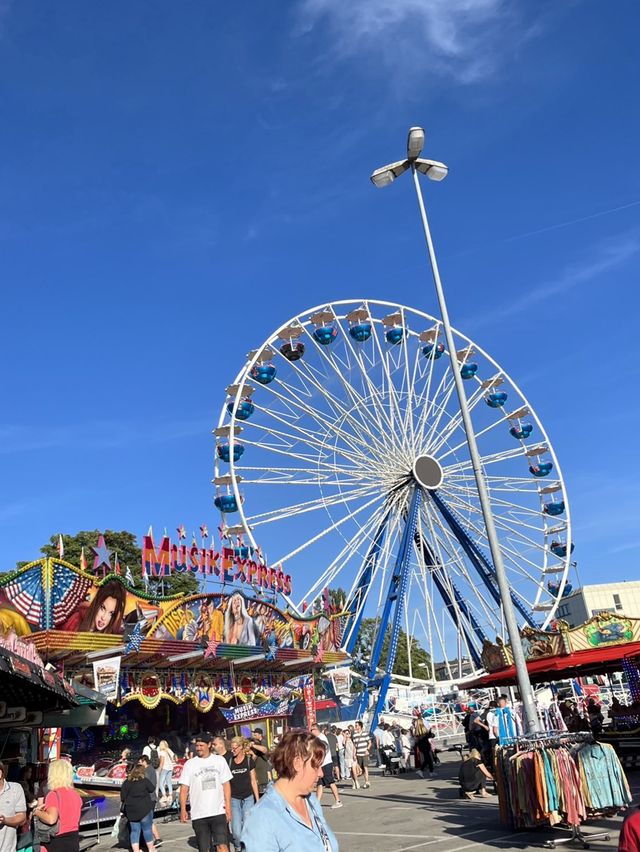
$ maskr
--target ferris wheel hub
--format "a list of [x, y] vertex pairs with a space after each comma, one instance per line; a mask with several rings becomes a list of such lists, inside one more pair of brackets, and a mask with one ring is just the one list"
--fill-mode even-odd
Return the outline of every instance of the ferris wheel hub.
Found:
[[437, 459], [430, 455], [421, 455], [416, 458], [413, 465], [413, 477], [417, 483], [426, 489], [431, 490], [435, 490], [442, 484], [443, 478], [443, 469]]

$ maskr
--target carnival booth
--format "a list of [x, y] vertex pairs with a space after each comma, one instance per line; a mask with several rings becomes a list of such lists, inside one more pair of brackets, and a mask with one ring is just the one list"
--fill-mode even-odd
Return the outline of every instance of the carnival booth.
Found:
[[[625, 740], [636, 752], [640, 725], [640, 620], [605, 612], [574, 628], [559, 620], [551, 631], [522, 630], [522, 640], [531, 682], [542, 683], [624, 670], [630, 698], [626, 705], [614, 697], [607, 702], [608, 724], [595, 738], [585, 711], [583, 731], [569, 731], [557, 707], [546, 708], [547, 715], [538, 708], [544, 733], [525, 736], [520, 730], [511, 737], [502, 737], [495, 755], [495, 773], [502, 821], [514, 827], [558, 826], [569, 830], [564, 838], [547, 841], [548, 847], [569, 841], [584, 845], [593, 840], [609, 839], [608, 832], [582, 834], [582, 825], [587, 821], [607, 818], [626, 808], [631, 802], [631, 796], [621, 761], [628, 757], [620, 743]], [[486, 643], [481, 657], [488, 674], [466, 683], [465, 688], [515, 685], [517, 679], [510, 646], [498, 640], [496, 644]], [[635, 729], [619, 730], [623, 726], [635, 725]]]
[[[300, 618], [276, 605], [275, 587], [291, 581], [279, 572], [264, 568], [247, 586], [243, 555], [229, 554], [221, 567], [223, 582], [219, 591], [205, 591], [187, 596], [160, 596], [135, 589], [123, 576], [111, 572], [100, 578], [61, 559], [49, 558], [38, 560], [5, 577], [0, 586], [0, 615], [45, 662], [63, 672], [67, 682], [91, 684], [109, 701], [109, 724], [103, 729], [78, 734], [72, 751], [82, 754], [82, 766], [78, 767], [78, 780], [120, 784], [123, 772], [117, 769], [119, 754], [125, 745], [140, 750], [150, 733], [165, 739], [171, 732], [182, 738], [199, 730], [215, 731], [235, 726], [246, 731], [258, 721], [268, 730], [273, 719], [284, 727], [299, 701], [313, 707], [313, 672], [321, 667], [346, 662], [347, 656], [339, 650], [344, 623], [342, 614], [322, 610]], [[159, 553], [151, 544], [145, 548], [147, 566], [164, 568]], [[110, 768], [96, 766], [98, 756], [112, 761]]]

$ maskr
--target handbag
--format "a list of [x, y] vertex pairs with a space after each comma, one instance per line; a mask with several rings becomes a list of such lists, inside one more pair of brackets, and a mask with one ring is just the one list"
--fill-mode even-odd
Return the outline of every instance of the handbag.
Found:
[[[35, 840], [40, 844], [48, 845], [54, 837], [58, 834], [60, 827], [60, 821], [59, 816], [55, 823], [50, 826], [37, 817], [34, 817], [34, 832]], [[58, 810], [60, 813], [60, 803], [57, 791], [54, 791], [58, 806]]]

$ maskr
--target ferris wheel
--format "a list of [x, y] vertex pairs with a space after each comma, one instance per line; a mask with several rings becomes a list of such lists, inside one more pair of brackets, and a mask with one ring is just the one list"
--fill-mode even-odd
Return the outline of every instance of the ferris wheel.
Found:
[[[298, 612], [320, 600], [326, 586], [344, 588], [349, 618], [344, 648], [352, 652], [361, 618], [372, 616], [387, 629], [391, 597], [404, 596], [403, 629], [428, 649], [433, 661], [465, 656], [479, 669], [483, 642], [504, 634], [501, 600], [483, 520], [441, 322], [421, 311], [388, 302], [355, 299], [318, 306], [288, 320], [251, 353], [227, 392], [216, 429], [215, 504], [222, 513], [225, 534], [243, 554], [257, 550], [293, 575], [298, 590], [288, 603]], [[560, 467], [543, 425], [513, 380], [487, 353], [460, 332], [454, 331], [455, 361], [463, 378], [514, 607], [521, 623], [545, 629], [551, 623], [560, 599], [572, 589], [568, 581], [572, 546], [569, 506]], [[406, 569], [398, 586], [400, 552]]]

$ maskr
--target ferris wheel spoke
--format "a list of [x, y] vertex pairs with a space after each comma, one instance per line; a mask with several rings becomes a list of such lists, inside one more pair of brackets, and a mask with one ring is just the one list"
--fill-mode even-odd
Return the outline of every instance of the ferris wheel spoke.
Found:
[[[330, 426], [342, 440], [352, 449], [358, 451], [367, 450], [376, 445], [382, 448], [371, 432], [366, 430], [360, 432], [361, 424], [344, 411], [345, 418], [350, 421], [355, 430], [349, 434], [339, 427], [335, 420]], [[298, 409], [319, 425], [321, 429], [326, 430], [328, 424], [320, 418], [312, 407], [302, 402], [287, 398], [277, 392], [272, 385], [266, 385], [266, 390], [289, 406]]]
[[310, 546], [355, 517], [381, 499], [380, 494], [376, 496], [338, 521], [333, 523], [314, 536], [313, 538], [276, 560], [276, 564], [283, 564], [306, 549]]
[[[335, 470], [337, 463], [330, 461], [321, 461], [317, 455], [299, 453], [294, 451], [289, 445], [279, 446], [264, 442], [250, 440], [243, 435], [242, 441], [243, 445], [252, 447], [282, 456], [290, 460], [297, 459], [307, 464], [312, 463], [316, 467], [325, 470]], [[360, 467], [352, 464], [347, 465], [343, 463], [340, 467], [340, 470], [355, 472], [361, 469]]]
[[[439, 433], [437, 440], [432, 445], [432, 451], [436, 452], [448, 442], [458, 430], [464, 432], [463, 421], [461, 412], [457, 411], [442, 428]], [[471, 394], [467, 398], [467, 408], [471, 414], [480, 401], [484, 399], [485, 393], [484, 389], [480, 386]], [[460, 443], [460, 448], [466, 444], [466, 440]]]
[[369, 496], [373, 490], [369, 484], [351, 490], [327, 497], [323, 495], [312, 500], [270, 510], [268, 512], [246, 517], [247, 523], [253, 527], [282, 520], [289, 517], [304, 514], [336, 504], [344, 503]]
[[[382, 368], [382, 384], [384, 389], [384, 381], [386, 380], [387, 391], [386, 392], [389, 402], [389, 415], [391, 420], [396, 422], [397, 426], [400, 430], [402, 435], [407, 435], [406, 411], [403, 415], [398, 395], [398, 390], [396, 387], [389, 364], [390, 356], [390, 350], [384, 350], [380, 341], [378, 333], [382, 325], [382, 320], [372, 321], [372, 337], [375, 347], [379, 354], [380, 364]], [[404, 442], [406, 446], [411, 446], [413, 435], [413, 424], [411, 421], [411, 430], [408, 436], [409, 440]]]
[[455, 380], [450, 366], [448, 362], [435, 394], [429, 407], [432, 418], [430, 422], [425, 419], [424, 428], [419, 437], [423, 445], [430, 446], [434, 437], [438, 430], [442, 421], [444, 416], [450, 416], [449, 407], [455, 391]]
[[[483, 467], [493, 464], [509, 460], [520, 457], [522, 453], [520, 446], [510, 448], [507, 450], [486, 454], [480, 458]], [[445, 468], [446, 474], [468, 470], [472, 468], [472, 463], [470, 459], [467, 459], [450, 465]]]
[[[351, 423], [358, 438], [358, 443], [367, 446], [372, 442], [382, 449], [385, 445], [379, 441], [368, 426], [365, 418], [361, 419], [355, 417], [352, 411], [360, 413], [361, 409], [353, 406], [350, 411], [327, 389], [326, 385], [316, 379], [311, 370], [307, 370], [304, 374], [300, 368], [296, 368], [297, 362], [293, 362], [294, 369], [299, 378], [303, 376], [312, 383], [315, 389], [328, 404], [334, 416]], [[327, 425], [326, 420], [321, 412], [314, 411], [311, 406], [307, 405], [303, 409], [318, 422], [323, 430]], [[295, 397], [294, 388], [281, 379], [279, 383], [287, 390], [291, 397]], [[296, 400], [293, 405], [301, 405]], [[267, 388], [272, 387], [268, 384]], [[334, 420], [334, 424], [338, 421]]]
[[[360, 369], [360, 376], [363, 387], [363, 393], [367, 395], [367, 398], [375, 402], [376, 408], [380, 412], [383, 424], [385, 421], [389, 430], [393, 433], [394, 429], [393, 414], [393, 407], [391, 404], [388, 412], [381, 397], [380, 390], [370, 378], [369, 374], [363, 361], [362, 351], [357, 352], [351, 340], [348, 330], [344, 328], [343, 322], [337, 318], [338, 325], [340, 326], [345, 343], [348, 348], [355, 363], [357, 363]], [[375, 324], [372, 324], [372, 336], [375, 336]], [[389, 385], [389, 394], [393, 394], [393, 389]], [[383, 371], [385, 365], [382, 363]]]
[[[448, 495], [455, 496], [455, 499], [466, 508], [475, 512], [479, 512], [480, 508], [477, 496], [477, 490], [472, 487], [466, 488], [450, 485], [447, 489], [441, 489]], [[492, 503], [494, 516], [502, 513], [502, 510], [512, 510], [523, 516], [527, 515], [541, 520], [541, 513], [540, 508], [534, 508], [528, 507], [520, 503], [516, 504], [510, 501], [495, 497], [492, 491]], [[536, 528], [540, 529], [540, 525]]]
[[[507, 426], [509, 422], [505, 416], [497, 419], [481, 430], [475, 433], [476, 442], [498, 426]], [[438, 457], [442, 464], [442, 460], [468, 446], [466, 437], [453, 447], [449, 448], [445, 453], [439, 454]], [[441, 440], [433, 447], [433, 451], [436, 452], [445, 445], [446, 441], [450, 439], [453, 435], [449, 435], [446, 439]]]
[[[274, 440], [278, 440], [286, 446], [286, 442], [290, 440], [292, 448], [301, 443], [311, 447], [317, 448], [328, 456], [328, 447], [325, 435], [325, 442], [320, 441], [314, 433], [295, 424], [282, 419], [271, 411], [270, 417], [286, 427], [294, 430], [299, 434], [292, 434], [276, 427], [262, 424], [254, 420], [244, 421], [244, 426], [251, 429], [255, 429], [270, 435]], [[352, 462], [360, 462], [366, 457], [360, 452], [356, 454], [342, 447], [331, 446], [331, 452], [339, 454]], [[262, 442], [261, 446], [272, 449]]]
[[[315, 339], [306, 326], [304, 326], [304, 331], [315, 349], [322, 356], [322, 362], [325, 366], [329, 366], [344, 388], [355, 406], [361, 406], [363, 411], [368, 407], [366, 401], [356, 389], [348, 380], [346, 376], [347, 372], [343, 367], [342, 371], [335, 362], [330, 354], [326, 352], [324, 347], [320, 346]], [[377, 396], [373, 396], [371, 400], [373, 403], [373, 414], [376, 420], [381, 436], [384, 436], [390, 427], [384, 411], [378, 403]]]
[[362, 528], [355, 531], [353, 535], [348, 539], [338, 554], [323, 573], [317, 579], [303, 597], [298, 605], [299, 609], [303, 601], [313, 602], [319, 592], [336, 578], [357, 549], [358, 541], [368, 537], [369, 533], [378, 526], [385, 513], [386, 509], [384, 503], [374, 511], [368, 520], [364, 522]]

